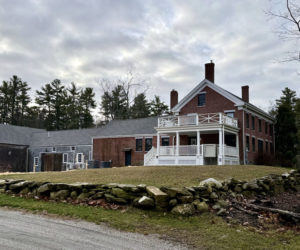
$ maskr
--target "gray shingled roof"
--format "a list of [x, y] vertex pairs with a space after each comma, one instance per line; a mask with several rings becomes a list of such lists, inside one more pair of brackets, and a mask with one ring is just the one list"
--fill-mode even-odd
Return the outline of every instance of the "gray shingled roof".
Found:
[[95, 135], [94, 137], [103, 137], [116, 136], [137, 135], [145, 135], [156, 134], [156, 130], [153, 128], [158, 126], [157, 125], [158, 117], [150, 117], [146, 118], [135, 119], [121, 120], [114, 120], [112, 121], [108, 124], [104, 128], [99, 135]]
[[17, 126], [6, 124], [0, 124], [0, 143], [5, 144], [24, 145], [30, 145], [32, 136], [33, 134], [39, 132], [44, 131], [46, 130], [32, 128]]
[[97, 128], [87, 129], [71, 130], [53, 131], [38, 133], [33, 134], [31, 146], [34, 147], [39, 147], [65, 145], [71, 146], [72, 145], [90, 145], [92, 137], [103, 137], [120, 136], [150, 134], [155, 134], [156, 132], [154, 128], [157, 126], [157, 117], [151, 117], [147, 118], [136, 119], [122, 120], [114, 120], [108, 123], [106, 126]]

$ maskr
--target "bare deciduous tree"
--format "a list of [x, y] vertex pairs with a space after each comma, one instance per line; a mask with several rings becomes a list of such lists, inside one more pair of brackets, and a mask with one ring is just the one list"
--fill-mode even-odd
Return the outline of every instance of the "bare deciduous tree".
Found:
[[[267, 14], [273, 17], [279, 18], [281, 20], [280, 25], [277, 31], [277, 34], [278, 32], [280, 38], [290, 40], [296, 40], [297, 43], [300, 39], [300, 4], [299, 0], [286, 0], [285, 4], [285, 8], [284, 11], [279, 10], [277, 11], [268, 11]], [[287, 52], [287, 57], [283, 60], [286, 61], [299, 61], [300, 63], [300, 50], [298, 46], [294, 51]]]

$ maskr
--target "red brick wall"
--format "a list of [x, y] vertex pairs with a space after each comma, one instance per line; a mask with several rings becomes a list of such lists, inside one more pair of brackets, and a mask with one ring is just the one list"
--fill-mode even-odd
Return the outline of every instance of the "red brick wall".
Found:
[[[148, 152], [145, 151], [145, 138], [149, 138], [150, 136], [139, 136], [137, 137], [133, 137], [111, 138], [95, 138], [93, 141], [93, 160], [104, 161], [112, 161], [112, 166], [116, 166], [120, 167], [125, 165], [125, 154], [124, 149], [128, 149], [128, 148], [132, 149], [131, 152], [131, 165], [143, 165], [144, 158], [144, 154]], [[141, 152], [136, 152], [136, 138], [143, 138], [142, 148]], [[152, 139], [152, 144], [155, 148], [157, 144], [157, 136], [153, 136]], [[171, 146], [173, 144], [173, 138], [174, 137], [170, 136], [169, 141]]]
[[[257, 158], [258, 152], [258, 139], [262, 139], [263, 141], [263, 153], [265, 154], [269, 154], [271, 153], [270, 148], [271, 150], [270, 142], [272, 142], [272, 145], [274, 149], [273, 137], [270, 133], [270, 126], [269, 128], [270, 123], [268, 123], [268, 127], [267, 134], [265, 132], [265, 125], [266, 121], [262, 119], [262, 129], [260, 133], [259, 128], [259, 119], [257, 116], [253, 116], [255, 117], [255, 128], [253, 131], [252, 126], [252, 116], [249, 112], [249, 128], [246, 127], [246, 116], [247, 112], [245, 110], [245, 145], [246, 143], [246, 136], [249, 135], [249, 145], [248, 160], [250, 163], [254, 163], [256, 156]], [[255, 138], [255, 152], [253, 152], [252, 141], [252, 137], [254, 136]], [[266, 140], [268, 140], [268, 152], [266, 152]]]
[[[242, 135], [243, 131], [243, 111], [236, 108], [234, 103], [224, 97], [209, 87], [206, 87], [202, 90], [206, 92], [206, 105], [202, 107], [198, 107], [198, 96], [196, 96], [188, 103], [181, 109], [180, 115], [185, 115], [191, 113], [197, 113], [201, 114], [210, 113], [224, 112], [226, 110], [235, 110], [235, 116], [238, 120], [238, 126], [240, 129], [239, 135], [239, 139], [240, 159], [242, 164], [244, 158], [243, 153], [243, 139]], [[250, 150], [248, 154], [248, 161], [253, 163], [258, 153], [258, 145], [257, 138], [263, 139], [263, 151], [265, 154], [265, 139], [269, 140], [269, 145], [272, 140], [272, 136], [268, 135], [265, 134], [265, 122], [266, 121], [262, 120], [262, 132], [259, 132], [258, 127], [258, 117], [255, 118], [256, 125], [255, 126], [255, 130], [251, 130], [251, 114], [250, 117], [250, 129], [246, 129], [246, 117], [244, 121], [245, 133], [250, 135]], [[210, 135], [201, 134], [202, 143], [218, 143], [218, 134]], [[255, 135], [256, 141], [256, 151], [252, 153], [251, 137]], [[269, 135], [269, 126], [268, 128], [268, 133]], [[246, 137], [245, 139], [245, 145], [246, 143]], [[274, 148], [274, 142], [273, 145]]]
[[204, 114], [205, 113], [209, 113], [224, 112], [224, 110], [235, 110], [234, 103], [224, 97], [210, 88], [206, 87], [202, 90], [206, 92], [206, 105], [202, 107], [198, 107], [198, 97], [197, 95], [188, 103], [181, 109], [180, 115], [183, 115], [191, 113], [200, 113]]

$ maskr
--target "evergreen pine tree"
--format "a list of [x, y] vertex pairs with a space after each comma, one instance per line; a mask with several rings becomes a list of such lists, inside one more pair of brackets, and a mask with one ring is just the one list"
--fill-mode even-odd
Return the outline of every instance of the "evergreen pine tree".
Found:
[[148, 102], [144, 93], [139, 93], [134, 99], [133, 104], [131, 107], [131, 112], [130, 110], [131, 116], [131, 118], [140, 118], [149, 117], [150, 113], [150, 105]]

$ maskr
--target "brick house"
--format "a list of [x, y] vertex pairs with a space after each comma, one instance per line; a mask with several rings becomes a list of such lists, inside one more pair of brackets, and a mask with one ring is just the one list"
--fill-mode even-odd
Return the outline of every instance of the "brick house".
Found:
[[274, 154], [274, 118], [264, 111], [249, 103], [249, 86], [241, 86], [242, 97], [237, 96], [220, 87], [214, 83], [214, 63], [205, 64], [205, 79], [200, 83], [178, 102], [178, 93], [173, 89], [170, 94], [170, 106], [172, 115], [131, 120], [119, 121], [113, 121], [101, 132], [101, 136], [93, 137], [93, 159], [101, 161], [111, 161], [113, 166], [134, 165], [202, 165], [211, 164], [226, 165], [254, 163], [258, 154]]
[[124, 120], [113, 120], [103, 127], [99, 128], [58, 131], [48, 131], [0, 124], [0, 171], [47, 171], [77, 168], [86, 168], [88, 161], [110, 162], [112, 166], [137, 165], [206, 165], [210, 164], [227, 165], [254, 163], [259, 154], [274, 154], [274, 118], [262, 110], [249, 103], [249, 86], [241, 86], [242, 97], [236, 96], [214, 83], [214, 63], [205, 64], [205, 79], [198, 84], [185, 96], [178, 103], [178, 91], [172, 90], [170, 94], [170, 101], [171, 115], [166, 116]]

